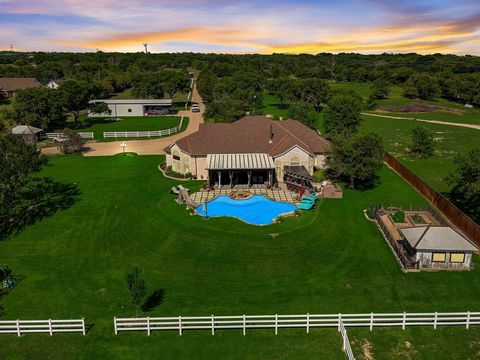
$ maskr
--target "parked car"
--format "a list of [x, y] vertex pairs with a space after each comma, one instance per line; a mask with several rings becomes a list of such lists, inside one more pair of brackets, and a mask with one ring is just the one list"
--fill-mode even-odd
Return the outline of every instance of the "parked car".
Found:
[[192, 104], [191, 108], [192, 112], [200, 112], [200, 109], [198, 104], [194, 103], [195, 104]]

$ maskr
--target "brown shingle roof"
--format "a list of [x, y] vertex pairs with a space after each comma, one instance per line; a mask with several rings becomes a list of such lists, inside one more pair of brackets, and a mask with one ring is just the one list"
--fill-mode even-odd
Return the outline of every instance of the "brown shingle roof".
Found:
[[5, 91], [16, 91], [22, 89], [34, 87], [41, 87], [41, 84], [37, 79], [33, 78], [0, 78], [0, 89], [4, 90]]
[[[191, 155], [195, 155], [245, 153], [266, 153], [272, 156], [278, 156], [296, 145], [312, 154], [324, 153], [329, 147], [329, 143], [316, 132], [295, 120], [275, 121], [264, 116], [247, 116], [233, 123], [201, 124], [198, 131], [175, 142], [183, 151]], [[269, 141], [272, 136], [272, 142]], [[166, 149], [170, 148], [173, 144]]]

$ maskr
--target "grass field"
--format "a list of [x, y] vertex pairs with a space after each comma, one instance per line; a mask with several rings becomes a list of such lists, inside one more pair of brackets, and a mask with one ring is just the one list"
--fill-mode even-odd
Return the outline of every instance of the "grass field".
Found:
[[[149, 339], [143, 333], [113, 335], [112, 317], [117, 316], [135, 316], [134, 307], [130, 304], [124, 281], [125, 272], [134, 264], [144, 267], [149, 293], [160, 288], [166, 292], [162, 303], [146, 316], [177, 315], [370, 312], [393, 311], [462, 311], [479, 308], [480, 278], [476, 272], [402, 273], [391, 252], [375, 225], [365, 219], [362, 210], [373, 203], [424, 205], [425, 201], [390, 170], [383, 168], [378, 188], [361, 192], [346, 190], [344, 200], [323, 200], [315, 210], [273, 226], [255, 227], [234, 219], [222, 218], [207, 221], [189, 215], [184, 206], [177, 205], [168, 190], [177, 183], [164, 178], [155, 167], [165, 159], [160, 156], [124, 156], [88, 158], [72, 155], [51, 158], [50, 165], [41, 173], [59, 181], [77, 185], [81, 193], [73, 206], [27, 228], [19, 235], [0, 242], [1, 261], [24, 278], [16, 288], [0, 301], [5, 310], [2, 319], [85, 318], [93, 327], [85, 338], [77, 334], [6, 336], [0, 347], [0, 359], [45, 358], [55, 359], [72, 358], [152, 358], [162, 354], [163, 358], [236, 359], [295, 358], [343, 358], [338, 336], [334, 330], [317, 331], [307, 336], [300, 330], [285, 330], [277, 337], [270, 331], [256, 331], [244, 337], [238, 332], [220, 332], [213, 337], [208, 333], [188, 332], [181, 338], [175, 333], [156, 333]], [[427, 343], [432, 333], [425, 333], [417, 341]], [[188, 182], [184, 185], [194, 190], [200, 183]], [[437, 358], [448, 358], [438, 351]], [[478, 269], [479, 257], [475, 256], [474, 260]]]
[[[181, 117], [177, 116], [140, 116], [122, 117], [122, 121], [112, 122], [106, 122], [104, 118], [90, 118], [85, 116], [80, 119], [84, 125], [80, 131], [85, 132], [94, 132], [95, 139], [99, 141], [111, 141], [116, 139], [107, 138], [103, 138], [103, 132], [122, 131], [154, 131], [167, 129], [176, 127], [180, 122]], [[188, 125], [188, 118], [184, 118], [184, 122], [182, 126], [183, 131]]]

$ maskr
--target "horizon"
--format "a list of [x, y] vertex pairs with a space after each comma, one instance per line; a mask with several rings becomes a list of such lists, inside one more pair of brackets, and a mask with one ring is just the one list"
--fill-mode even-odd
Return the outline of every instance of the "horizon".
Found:
[[231, 1], [196, 0], [126, 0], [120, 6], [113, 0], [99, 0], [93, 3], [76, 0], [44, 0], [40, 5], [32, 0], [18, 1], [0, 0], [0, 51], [9, 51], [13, 45], [13, 51], [39, 52], [144, 52], [143, 42], [147, 42], [150, 53], [183, 53], [252, 54], [270, 55], [274, 53], [291, 54], [345, 53], [366, 54], [394, 54], [417, 53], [423, 55], [431, 54], [480, 55], [480, 5], [473, 0], [426, 0], [397, 2], [389, 0], [341, 0], [333, 4], [325, 0], [273, 1], [245, 1], [240, 3]]

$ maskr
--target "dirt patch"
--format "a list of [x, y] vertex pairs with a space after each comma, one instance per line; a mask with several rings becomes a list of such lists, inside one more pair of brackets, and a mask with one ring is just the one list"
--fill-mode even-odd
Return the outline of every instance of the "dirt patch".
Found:
[[361, 347], [362, 347], [362, 358], [366, 360], [374, 360], [374, 357], [372, 351], [372, 347], [371, 343], [367, 340], [364, 340]]
[[426, 103], [416, 103], [414, 102], [406, 105], [385, 106], [379, 107], [379, 111], [387, 112], [408, 113], [414, 113], [437, 112], [441, 112], [457, 114], [464, 114], [465, 112], [464, 110], [448, 107], [430, 104]]
[[400, 359], [414, 359], [418, 356], [418, 351], [414, 349], [414, 348], [413, 344], [406, 340], [403, 344], [399, 343], [393, 350], [392, 348], [393, 357], [391, 358]]

